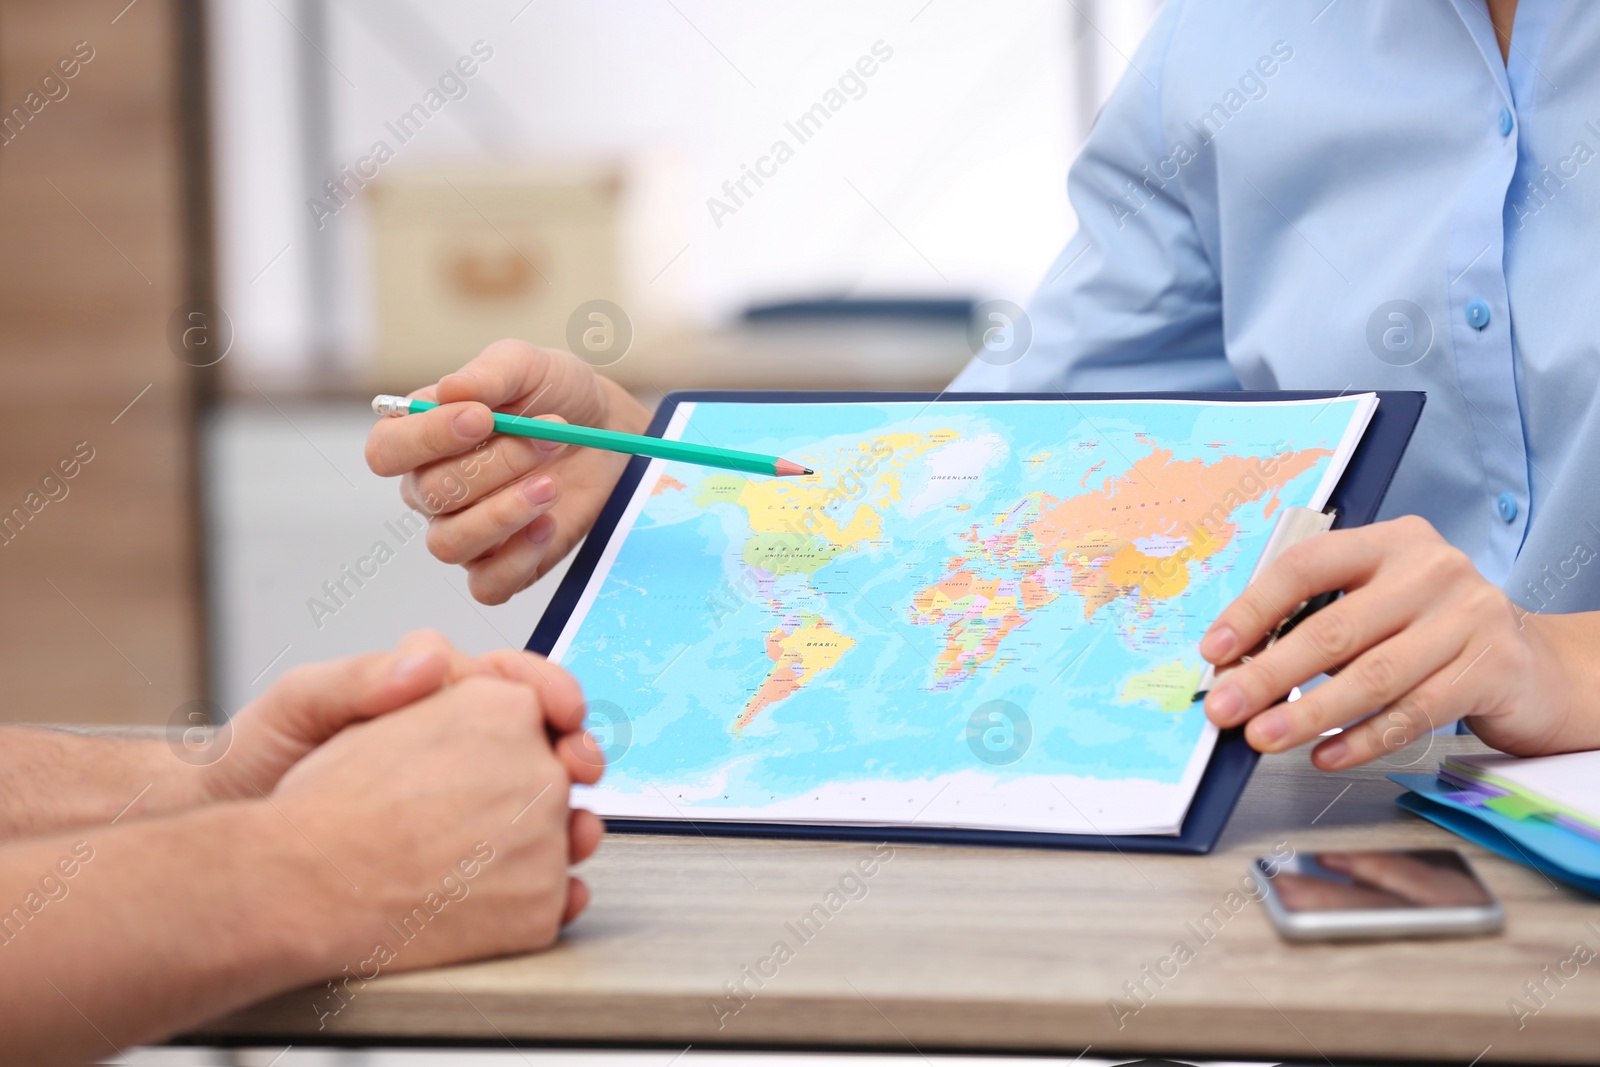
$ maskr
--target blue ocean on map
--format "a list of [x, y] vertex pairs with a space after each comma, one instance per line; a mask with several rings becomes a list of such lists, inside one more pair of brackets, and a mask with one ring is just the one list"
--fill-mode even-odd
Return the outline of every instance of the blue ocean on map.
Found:
[[1195, 647], [1208, 624], [1242, 589], [1282, 507], [1311, 504], [1354, 414], [1349, 398], [1306, 405], [1122, 402], [698, 403], [678, 437], [790, 458], [816, 468], [811, 478], [777, 479], [657, 462], [637, 492], [642, 503], [588, 610], [573, 621], [560, 661], [581, 681], [590, 702], [590, 723], [611, 757], [604, 785], [613, 791], [641, 792], [666, 783], [712, 783], [729, 806], [804, 797], [823, 783], [929, 780], [969, 770], [1005, 779], [1039, 774], [1177, 782], [1206, 724], [1191, 696], [1202, 664]]

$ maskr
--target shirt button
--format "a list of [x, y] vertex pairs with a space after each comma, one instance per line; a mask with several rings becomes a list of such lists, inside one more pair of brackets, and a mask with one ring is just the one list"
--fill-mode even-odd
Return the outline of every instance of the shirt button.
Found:
[[1489, 324], [1491, 316], [1490, 308], [1487, 302], [1480, 298], [1475, 298], [1466, 305], [1466, 317], [1469, 324], [1475, 329], [1482, 330]]
[[1512, 133], [1514, 126], [1514, 118], [1511, 111], [1506, 108], [1502, 108], [1499, 113], [1499, 132], [1504, 136], [1508, 136]]
[[1516, 500], [1510, 492], [1503, 492], [1498, 497], [1496, 502], [1497, 512], [1504, 522], [1509, 523], [1516, 519], [1518, 512], [1518, 506]]

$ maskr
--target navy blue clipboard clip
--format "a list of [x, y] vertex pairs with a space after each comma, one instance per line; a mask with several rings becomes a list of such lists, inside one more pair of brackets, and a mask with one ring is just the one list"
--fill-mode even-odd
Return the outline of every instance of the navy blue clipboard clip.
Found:
[[[1241, 728], [1221, 732], [1178, 835], [1110, 835], [906, 826], [797, 825], [780, 823], [673, 820], [606, 819], [608, 829], [621, 832], [802, 839], [848, 840], [1201, 854], [1212, 851], [1249, 779], [1259, 755], [1246, 744]], [[666, 395], [647, 433], [660, 437], [679, 404], [687, 402], [788, 403], [912, 402], [923, 403], [1011, 400], [1197, 400], [1231, 402], [1337, 399], [1348, 392], [1336, 393], [1313, 391], [1185, 393], [1173, 392], [1076, 394], [1044, 393], [964, 393], [685, 391]], [[1337, 511], [1336, 529], [1372, 523], [1421, 415], [1426, 394], [1412, 391], [1378, 391], [1379, 405], [1328, 505]], [[646, 457], [633, 457], [528, 642], [527, 649], [547, 655], [574, 609], [650, 462]]]

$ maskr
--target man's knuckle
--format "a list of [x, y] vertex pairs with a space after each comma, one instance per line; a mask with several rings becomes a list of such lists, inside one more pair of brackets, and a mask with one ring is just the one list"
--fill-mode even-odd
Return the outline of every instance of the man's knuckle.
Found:
[[535, 948], [540, 949], [548, 948], [556, 942], [560, 933], [560, 915], [556, 909], [564, 902], [558, 891], [550, 894], [555, 897], [555, 901], [539, 909], [530, 932], [530, 936]]
[[450, 648], [451, 644], [448, 638], [439, 630], [432, 628], [420, 628], [408, 632], [403, 639], [403, 643], [410, 647], [441, 650]]
[[497, 704], [509, 715], [521, 718], [537, 716], [539, 711], [537, 696], [531, 688], [524, 683], [494, 677]]
[[536, 710], [537, 706], [533, 693], [526, 685], [515, 683], [499, 677], [484, 675], [477, 675], [458, 683], [463, 695], [479, 706], [485, 714], [518, 718]]
[[572, 784], [572, 777], [565, 763], [554, 752], [546, 747], [546, 751], [539, 760], [541, 774], [544, 780], [549, 781], [554, 789], [564, 795], [570, 788]]
[[504, 683], [497, 679], [482, 675], [474, 675], [464, 679], [457, 684], [456, 688], [463, 696], [488, 702], [494, 700]]

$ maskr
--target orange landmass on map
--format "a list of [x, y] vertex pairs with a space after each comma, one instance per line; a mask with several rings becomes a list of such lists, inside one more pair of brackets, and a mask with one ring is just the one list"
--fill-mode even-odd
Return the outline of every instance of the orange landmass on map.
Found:
[[834, 666], [842, 655], [856, 644], [853, 639], [833, 629], [827, 621], [815, 615], [802, 616], [791, 630], [780, 626], [771, 631], [766, 638], [766, 652], [774, 664], [767, 677], [735, 721], [733, 731], [736, 735], [765, 709], [789, 696], [813, 680], [818, 673]]
[[1224, 456], [1212, 462], [1196, 459], [1174, 463], [1172, 451], [1158, 448], [1136, 462], [1127, 474], [1105, 481], [1099, 490], [1058, 501], [1043, 511], [1031, 531], [1041, 544], [1068, 547], [1090, 534], [1106, 530], [1127, 541], [1160, 536], [1187, 536], [1197, 543], [1211, 543], [1209, 555], [1224, 546], [1238, 530], [1230, 516], [1237, 508], [1287, 484], [1331, 452], [1325, 449], [1309, 449], [1276, 456], [1269, 474], [1263, 461], [1255, 457]]
[[[1272, 494], [1332, 453], [1326, 449], [1310, 449], [1279, 455], [1266, 462], [1256, 457], [1225, 456], [1210, 462], [1199, 459], [1174, 462], [1172, 451], [1158, 448], [1136, 462], [1127, 474], [1105, 481], [1098, 491], [1048, 503], [1029, 528], [1045, 559], [1060, 555], [1074, 571], [1074, 587], [1082, 579], [1094, 594], [1085, 596], [1085, 618], [1118, 596], [1136, 592], [1147, 599], [1177, 596], [1188, 584], [1188, 563], [1209, 558], [1228, 544], [1239, 530], [1233, 516], [1239, 507]], [[1133, 541], [1170, 537], [1182, 543], [1170, 555], [1158, 556], [1142, 552]]]
[[682, 490], [686, 488], [685, 484], [668, 474], [663, 474], [651, 491], [651, 496], [656, 496], [670, 490]]
[[[936, 659], [935, 682], [962, 677], [994, 657], [1003, 638], [1026, 621], [1029, 612], [1057, 598], [1061, 575], [1054, 587], [1040, 577], [1053, 568], [1066, 568], [1066, 584], [1083, 599], [1085, 619], [1122, 597], [1133, 597], [1145, 602], [1178, 596], [1190, 583], [1190, 564], [1209, 558], [1229, 543], [1239, 530], [1233, 517], [1238, 508], [1268, 495], [1268, 515], [1277, 508], [1279, 490], [1332, 452], [1321, 448], [1285, 453], [1264, 461], [1256, 457], [1225, 456], [1210, 462], [1198, 459], [1175, 462], [1172, 451], [1155, 447], [1124, 475], [1105, 479], [1098, 490], [1064, 499], [1037, 492], [995, 518], [996, 531], [986, 533], [976, 526], [963, 538], [970, 547], [967, 554], [950, 558], [945, 576], [913, 597], [913, 622], [942, 622], [947, 626], [945, 647]], [[1170, 552], [1146, 553], [1136, 542], [1167, 541]], [[1007, 576], [988, 580], [978, 573], [983, 565], [998, 565]]]

